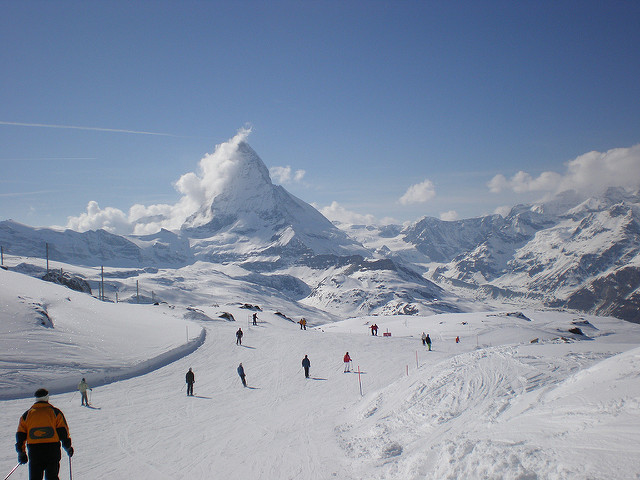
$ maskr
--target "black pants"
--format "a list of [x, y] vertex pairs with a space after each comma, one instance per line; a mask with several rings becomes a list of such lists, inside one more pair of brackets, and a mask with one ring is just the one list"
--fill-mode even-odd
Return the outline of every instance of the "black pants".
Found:
[[193, 383], [187, 383], [187, 395], [189, 396], [193, 396]]
[[45, 480], [59, 480], [59, 473], [61, 456], [60, 443], [57, 442], [53, 443], [45, 443], [28, 445], [29, 467], [29, 480], [42, 480], [45, 474]]
[[308, 378], [309, 378], [309, 368], [311, 368], [306, 366], [304, 367], [305, 377]]
[[241, 375], [240, 377], [243, 385], [244, 386], [246, 387], [247, 386], [246, 381], [245, 375]]

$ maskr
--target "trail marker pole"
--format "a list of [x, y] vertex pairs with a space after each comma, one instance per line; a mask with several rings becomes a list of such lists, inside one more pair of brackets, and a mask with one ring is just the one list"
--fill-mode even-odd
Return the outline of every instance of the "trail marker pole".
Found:
[[361, 377], [361, 373], [359, 365], [358, 368], [358, 376], [360, 391], [361, 396], [363, 396], [362, 388]]
[[406, 370], [407, 376], [409, 376], [408, 367], [408, 363], [406, 366]]
[[418, 357], [418, 353], [416, 349], [416, 364], [417, 368], [419, 368]]
[[9, 473], [4, 479], [5, 480], [7, 480], [21, 464], [19, 463], [16, 464], [16, 465]]

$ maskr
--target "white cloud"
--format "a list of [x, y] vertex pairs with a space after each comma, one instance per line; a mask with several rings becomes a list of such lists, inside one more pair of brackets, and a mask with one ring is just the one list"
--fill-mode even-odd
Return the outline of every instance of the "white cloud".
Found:
[[516, 193], [536, 192], [557, 193], [567, 190], [574, 190], [581, 193], [592, 194], [602, 191], [608, 187], [617, 186], [636, 189], [640, 184], [640, 144], [629, 148], [616, 148], [603, 153], [594, 151], [582, 155], [566, 163], [566, 171], [562, 173], [547, 171], [535, 178], [522, 170], [509, 179], [499, 173], [486, 184], [492, 193], [499, 193], [505, 191], [512, 191]]
[[242, 128], [231, 140], [216, 146], [214, 153], [206, 155], [199, 161], [199, 173], [190, 172], [183, 175], [174, 183], [174, 187], [181, 196], [176, 204], [159, 204], [148, 206], [137, 204], [130, 208], [128, 214], [119, 209], [108, 207], [102, 210], [96, 201], [89, 202], [86, 212], [76, 217], [68, 217], [67, 228], [80, 231], [102, 228], [113, 233], [126, 234], [132, 233], [139, 234], [155, 233], [162, 228], [171, 230], [180, 228], [187, 218], [193, 214], [202, 206], [212, 202], [216, 195], [224, 191], [225, 187], [235, 176], [237, 167], [238, 144], [246, 140], [251, 131], [251, 128]]
[[333, 222], [337, 222], [349, 225], [359, 224], [376, 225], [383, 223], [370, 214], [360, 214], [346, 209], [337, 202], [333, 201], [330, 206], [320, 207], [314, 204], [313, 206], [319, 211], [328, 219]]
[[434, 184], [429, 180], [427, 179], [420, 183], [410, 186], [405, 193], [399, 200], [400, 204], [407, 205], [417, 203], [425, 203], [435, 197], [436, 193]]
[[503, 217], [507, 217], [507, 216], [510, 212], [512, 208], [513, 207], [507, 206], [498, 206], [494, 211], [495, 214], [498, 214], [502, 216]]
[[459, 216], [457, 212], [454, 210], [449, 210], [451, 211], [444, 212], [440, 214], [440, 220], [447, 221], [453, 221], [458, 220]]
[[98, 203], [94, 201], [90, 201], [87, 206], [86, 212], [76, 217], [69, 217], [67, 225], [67, 228], [81, 232], [90, 230], [103, 229], [112, 233], [132, 233], [133, 228], [124, 212], [116, 208], [110, 207], [103, 209], [99, 207]]
[[277, 166], [275, 167], [271, 167], [269, 170], [270, 175], [274, 182], [280, 184], [286, 184], [294, 182], [300, 182], [303, 178], [306, 173], [306, 170], [297, 170], [292, 174], [292, 169], [289, 165], [285, 167]]

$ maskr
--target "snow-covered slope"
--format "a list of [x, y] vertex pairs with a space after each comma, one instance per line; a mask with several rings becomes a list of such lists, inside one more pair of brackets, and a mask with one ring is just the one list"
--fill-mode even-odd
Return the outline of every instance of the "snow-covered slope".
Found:
[[[620, 480], [634, 477], [640, 469], [640, 382], [640, 326], [613, 319], [534, 310], [424, 316], [359, 317], [301, 330], [285, 307], [277, 311], [259, 307], [257, 327], [247, 324], [252, 312], [237, 305], [192, 305], [187, 322], [177, 310], [150, 305], [103, 304], [85, 294], [59, 295], [67, 289], [1, 270], [2, 304], [14, 305], [0, 311], [0, 325], [12, 324], [17, 312], [28, 332], [0, 338], [4, 362], [12, 363], [0, 377], [0, 391], [15, 391], [5, 372], [28, 372], [32, 387], [43, 386], [57, 392], [50, 401], [65, 412], [74, 442], [73, 474], [79, 478], [208, 479], [212, 476], [235, 479], [442, 479], [523, 478]], [[108, 367], [134, 364], [144, 358], [149, 360], [142, 375], [104, 385], [100, 377], [90, 379], [92, 409], [82, 407], [72, 386], [99, 363]], [[7, 472], [16, 464], [13, 434], [19, 417], [31, 404], [31, 398], [0, 401], [0, 421], [5, 435], [0, 436], [0, 471]], [[203, 344], [195, 351], [168, 364], [158, 350], [170, 352], [186, 343], [185, 326], [196, 337], [194, 323], [206, 331]], [[42, 326], [19, 297], [51, 302], [54, 328]], [[195, 397], [185, 396], [184, 375], [191, 366], [196, 374]], [[305, 354], [311, 359], [311, 379], [304, 379], [300, 362]], [[348, 350], [357, 373], [344, 373], [342, 357]], [[243, 388], [235, 371], [241, 361], [247, 374], [248, 388]], [[433, 351], [428, 352], [419, 339], [423, 330], [433, 338]], [[236, 346], [234, 333], [240, 326], [245, 332], [243, 346]], [[132, 308], [152, 313], [152, 318], [131, 316]], [[215, 315], [223, 309], [237, 320], [225, 321]], [[69, 475], [68, 460], [62, 460], [61, 479]], [[374, 322], [380, 326], [379, 336], [372, 336], [368, 328]], [[256, 307], [274, 301], [267, 293]], [[27, 470], [23, 466], [14, 474], [23, 479]], [[94, 325], [91, 315], [103, 320]]]
[[[268, 169], [255, 151], [246, 142], [246, 134], [238, 134], [201, 161], [202, 178], [187, 173], [179, 182], [198, 192], [175, 224], [187, 218], [178, 232], [162, 230], [154, 234], [119, 236], [100, 230], [82, 233], [30, 227], [10, 221], [0, 222], [0, 244], [8, 255], [43, 258], [48, 244], [50, 260], [71, 265], [102, 266], [134, 269], [148, 281], [160, 283], [182, 276], [185, 283], [194, 282], [193, 271], [202, 281], [202, 263], [208, 264], [213, 278], [223, 281], [222, 289], [244, 281], [248, 290], [275, 289], [277, 296], [325, 311], [329, 315], [348, 311], [352, 315], [468, 311], [486, 307], [471, 303], [521, 302], [615, 316], [640, 323], [640, 193], [613, 187], [602, 195], [585, 200], [573, 192], [565, 192], [540, 204], [515, 206], [505, 218], [498, 215], [454, 221], [444, 221], [428, 217], [404, 226], [334, 225], [311, 206], [271, 182]], [[167, 291], [167, 299], [175, 296]]]
[[379, 254], [413, 263], [416, 271], [435, 281], [446, 290], [465, 296], [485, 301], [497, 298], [501, 301], [527, 301], [535, 304], [615, 316], [640, 323], [640, 193], [617, 188], [611, 188], [602, 195], [584, 200], [571, 191], [539, 204], [515, 206], [506, 218], [495, 216], [447, 222], [432, 218], [425, 218], [404, 227], [371, 228], [364, 226], [339, 226]]
[[0, 269], [0, 338], [1, 351], [0, 368], [0, 398], [12, 398], [29, 395], [44, 381], [54, 393], [71, 389], [82, 375], [94, 383], [105, 383], [141, 374], [153, 367], [172, 361], [192, 351], [204, 341], [204, 333], [199, 325], [184, 320], [185, 308], [171, 309], [165, 305], [158, 306], [104, 303], [84, 293], [76, 292], [65, 287]]
[[46, 258], [48, 248], [49, 259], [76, 265], [125, 267], [160, 266], [180, 267], [194, 261], [188, 241], [171, 232], [164, 230], [152, 235], [138, 236], [123, 236], [112, 234], [104, 230], [89, 231], [81, 233], [70, 230], [61, 231], [49, 228], [35, 228], [9, 220], [0, 221], [0, 243], [3, 247], [5, 254], [30, 257]]

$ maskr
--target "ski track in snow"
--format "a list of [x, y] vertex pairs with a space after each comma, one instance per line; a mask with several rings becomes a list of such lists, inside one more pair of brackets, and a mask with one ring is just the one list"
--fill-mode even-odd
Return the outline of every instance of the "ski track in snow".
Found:
[[[244, 327], [243, 347], [234, 343], [239, 322], [199, 322], [206, 330], [205, 342], [192, 353], [150, 372], [93, 389], [92, 400], [100, 411], [79, 407], [79, 395], [70, 393], [53, 396], [51, 402], [65, 412], [74, 443], [73, 471], [77, 478], [202, 479], [428, 479], [616, 479], [637, 478], [640, 454], [631, 447], [619, 467], [608, 465], [603, 472], [597, 455], [592, 458], [581, 449], [609, 449], [612, 443], [581, 445], [574, 442], [580, 436], [562, 423], [575, 417], [575, 432], [589, 428], [589, 412], [614, 416], [624, 414], [632, 426], [640, 426], [638, 402], [623, 397], [616, 403], [595, 403], [587, 397], [563, 395], [563, 389], [571, 388], [572, 379], [628, 347], [595, 348], [593, 342], [526, 344], [477, 347], [436, 342], [433, 353], [422, 350], [417, 337], [372, 337], [364, 327], [357, 333], [297, 329], [296, 325], [264, 312], [259, 327]], [[18, 417], [32, 402], [24, 399], [1, 401], [4, 432], [0, 444], [0, 467], [8, 472], [15, 463], [13, 437]], [[364, 397], [360, 396], [357, 373], [343, 374], [342, 356], [346, 350], [352, 355], [354, 370], [361, 367]], [[194, 397], [186, 397], [184, 375], [190, 366], [196, 374]], [[576, 405], [556, 406], [556, 398], [576, 398], [583, 411], [568, 411]], [[311, 378], [305, 380], [300, 361], [306, 353], [311, 360]], [[235, 369], [241, 361], [245, 367], [249, 388], [243, 388]], [[631, 445], [638, 446], [639, 433], [617, 429]], [[69, 473], [63, 460], [61, 478]], [[419, 368], [415, 364], [415, 351], [419, 351]], [[16, 478], [24, 478], [24, 467]]]

